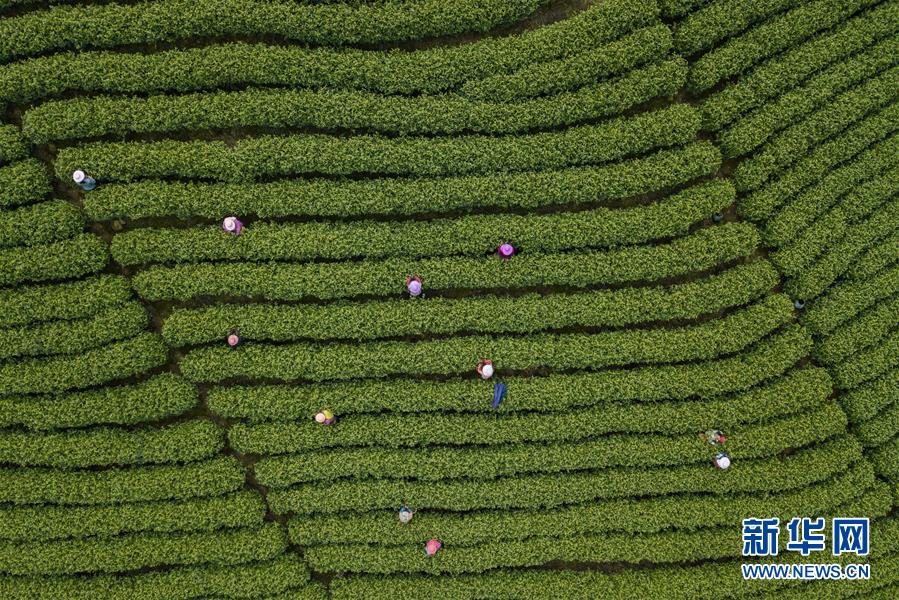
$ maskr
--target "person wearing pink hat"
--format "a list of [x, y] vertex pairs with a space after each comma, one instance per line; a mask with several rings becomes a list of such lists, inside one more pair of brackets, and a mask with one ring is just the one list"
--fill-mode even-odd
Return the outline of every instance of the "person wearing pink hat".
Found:
[[516, 253], [516, 249], [512, 244], [508, 243], [504, 243], [498, 247], [498, 252], [499, 256], [505, 260], [509, 259]]
[[228, 333], [226, 340], [228, 345], [231, 349], [235, 349], [242, 341], [240, 337], [237, 329], [231, 329]]
[[431, 539], [426, 542], [425, 547], [425, 551], [428, 557], [432, 557], [442, 548], [442, 544], [439, 540], [435, 539]]
[[235, 216], [228, 216], [223, 220], [222, 225], [223, 230], [234, 235], [239, 235], [243, 228], [242, 222], [238, 220]]
[[490, 379], [494, 373], [494, 369], [492, 361], [488, 359], [482, 359], [478, 364], [476, 370], [477, 372], [485, 381]]
[[423, 291], [421, 278], [416, 275], [408, 276], [405, 281], [407, 290], [412, 298], [421, 296]]
[[336, 421], [336, 417], [333, 412], [327, 409], [324, 409], [315, 415], [315, 421], [320, 424], [327, 426], [333, 425]]

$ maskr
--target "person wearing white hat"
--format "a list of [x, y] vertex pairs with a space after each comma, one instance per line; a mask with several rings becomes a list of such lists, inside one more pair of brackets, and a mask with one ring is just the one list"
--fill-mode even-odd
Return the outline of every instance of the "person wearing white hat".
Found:
[[82, 170], [77, 170], [72, 173], [72, 178], [75, 183], [85, 191], [90, 191], [96, 188], [96, 180], [88, 175]]
[[408, 524], [412, 519], [415, 513], [405, 505], [403, 505], [399, 512], [399, 521], [403, 524]]
[[477, 372], [485, 381], [490, 379], [494, 373], [494, 368], [491, 360], [487, 359], [482, 359], [478, 364], [476, 370]]
[[228, 216], [223, 220], [222, 227], [224, 231], [230, 233], [234, 235], [240, 235], [243, 225], [236, 217], [232, 216]]
[[716, 455], [714, 460], [715, 466], [720, 469], [725, 470], [729, 468], [731, 464], [731, 460], [729, 456], [725, 453], [720, 453]]

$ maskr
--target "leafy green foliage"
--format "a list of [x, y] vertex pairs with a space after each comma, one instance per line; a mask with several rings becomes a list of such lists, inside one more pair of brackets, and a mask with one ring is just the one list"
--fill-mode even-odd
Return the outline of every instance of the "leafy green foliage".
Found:
[[0, 249], [0, 285], [13, 285], [22, 283], [74, 278], [96, 273], [106, 265], [109, 257], [109, 252], [106, 242], [93, 234], [82, 234], [70, 239], [24, 248]]
[[782, 458], [742, 461], [731, 466], [725, 476], [711, 465], [711, 456], [709, 464], [655, 468], [628, 468], [581, 472], [567, 475], [564, 486], [560, 486], [558, 475], [530, 475], [507, 477], [483, 481], [459, 481], [422, 482], [401, 480], [337, 481], [320, 484], [308, 484], [282, 490], [271, 490], [268, 495], [269, 505], [278, 513], [335, 513], [347, 510], [368, 510], [393, 508], [405, 502], [422, 509], [467, 511], [478, 508], [550, 507], [599, 499], [682, 493], [728, 494], [746, 492], [767, 492], [797, 489], [827, 479], [861, 459], [861, 447], [854, 437], [840, 437]]
[[37, 396], [7, 396], [0, 398], [0, 425], [5, 427], [21, 425], [32, 430], [42, 430], [75, 427], [97, 424], [114, 424], [125, 425], [148, 421], [155, 421], [185, 412], [198, 403], [198, 393], [196, 387], [172, 373], [161, 373], [137, 385], [108, 387], [87, 391]]
[[797, 157], [806, 155], [810, 149], [868, 115], [896, 100], [899, 95], [899, 67], [895, 67], [839, 96], [831, 103], [775, 137], [751, 157], [741, 163], [734, 172], [734, 185], [740, 191], [747, 191], [759, 188], [771, 177], [795, 162]]
[[178, 39], [268, 34], [312, 44], [340, 45], [366, 43], [373, 44], [471, 32], [483, 32], [519, 19], [535, 11], [547, 0], [424, 0], [408, 3], [365, 4], [356, 6], [338, 3], [321, 6], [274, 0], [156, 0], [150, 4], [133, 6], [116, 4], [95, 6], [56, 7], [0, 21], [0, 60], [33, 55], [56, 49], [89, 47], [100, 48], [130, 44], [174, 41]]
[[584, 211], [522, 216], [512, 214], [465, 216], [460, 218], [410, 222], [359, 221], [347, 223], [316, 222], [298, 223], [255, 222], [237, 238], [222, 231], [220, 224], [199, 228], [140, 229], [116, 235], [110, 248], [113, 259], [121, 265], [192, 262], [208, 260], [305, 261], [316, 259], [340, 260], [360, 257], [373, 258], [396, 256], [423, 258], [457, 255], [486, 256], [508, 240], [527, 252], [546, 252], [639, 244], [687, 234], [691, 226], [732, 204], [735, 194], [732, 187], [722, 179], [689, 188], [655, 203], [624, 209], [599, 208]]
[[124, 533], [145, 532], [165, 533], [212, 530], [223, 528], [257, 527], [262, 525], [265, 509], [262, 498], [254, 491], [240, 491], [228, 495], [179, 501], [169, 501], [82, 507], [78, 506], [17, 506], [0, 510], [0, 538], [21, 542], [83, 537], [120, 535]]
[[756, 27], [703, 56], [693, 63], [687, 85], [695, 92], [707, 90], [726, 78], [743, 73], [753, 65], [843, 21], [861, 9], [876, 4], [877, 0], [815, 0], [803, 4]]
[[0, 165], [15, 161], [22, 160], [28, 156], [28, 145], [24, 137], [17, 126], [0, 124]]
[[714, 93], [701, 104], [703, 128], [714, 132], [740, 118], [752, 109], [763, 105], [774, 98], [789, 91], [820, 70], [844, 60], [880, 40], [887, 38], [899, 29], [899, 6], [892, 2], [884, 2], [868, 11], [858, 15], [806, 42], [789, 49], [765, 61], [733, 83]]
[[10, 102], [25, 103], [68, 90], [120, 92], [183, 91], [224, 87], [237, 84], [278, 85], [313, 88], [366, 89], [391, 94], [437, 93], [457, 87], [466, 81], [514, 71], [531, 64], [571, 56], [616, 39], [637, 28], [657, 23], [658, 8], [654, 0], [607, 0], [563, 21], [516, 35], [486, 38], [470, 44], [441, 46], [416, 52], [400, 52], [235, 43], [149, 54], [113, 52], [90, 52], [57, 54], [0, 67], [0, 99]]
[[475, 100], [512, 102], [527, 98], [555, 94], [589, 85], [597, 81], [626, 71], [666, 55], [672, 47], [672, 36], [669, 28], [661, 24], [640, 29], [606, 45], [588, 49], [569, 57], [528, 64], [511, 73], [491, 75], [481, 79], [473, 79], [465, 82], [460, 89], [461, 94]]
[[687, 65], [682, 59], [675, 58], [625, 74], [616, 80], [586, 86], [579, 90], [510, 104], [478, 102], [451, 96], [398, 97], [348, 90], [251, 89], [240, 91], [142, 97], [94, 97], [49, 102], [27, 112], [23, 120], [23, 132], [35, 143], [110, 135], [123, 136], [126, 132], [149, 133], [195, 130], [259, 127], [279, 128], [304, 127], [319, 129], [352, 129], [403, 134], [457, 134], [465, 132], [492, 134], [507, 134], [560, 127], [615, 115], [658, 96], [672, 95], [686, 79]]
[[834, 381], [837, 387], [844, 389], [851, 388], [883, 374], [899, 365], [899, 328], [889, 334], [874, 346], [863, 351], [833, 368]]
[[[500, 413], [524, 411], [558, 411], [616, 401], [655, 401], [712, 396], [745, 390], [782, 374], [810, 351], [812, 341], [801, 327], [792, 326], [760, 342], [748, 352], [729, 358], [697, 363], [537, 377], [510, 377], [505, 379], [511, 390], [510, 397], [498, 409]], [[415, 380], [390, 380], [310, 385], [301, 387], [269, 385], [254, 387], [238, 386], [214, 387], [208, 392], [211, 410], [223, 416], [261, 421], [269, 420], [308, 419], [324, 406], [330, 407], [336, 414], [369, 413], [387, 410], [403, 413], [437, 411], [494, 412], [487, 403], [483, 383], [476, 381], [458, 381], [434, 382]], [[324, 445], [330, 439], [339, 444], [343, 434], [354, 440], [356, 428], [349, 426], [330, 432], [302, 431], [290, 438], [297, 448]], [[637, 411], [636, 431], [655, 431], [651, 416], [646, 417], [650, 424], [642, 426], [641, 411]], [[243, 425], [234, 425], [230, 437], [235, 441], [243, 432]], [[830, 390], [831, 384], [821, 370], [816, 376], [825, 378], [817, 383]], [[714, 414], [740, 422], [738, 418], [725, 411]], [[491, 420], [483, 420], [486, 428], [495, 425]], [[645, 410], [667, 410], [649, 405]], [[693, 430], [701, 426], [688, 419]], [[403, 414], [398, 419], [408, 419], [411, 415]], [[685, 404], [684, 411], [688, 413], [692, 408]], [[725, 372], [732, 375], [728, 378], [720, 377]], [[618, 409], [609, 416], [622, 414]]]
[[830, 288], [824, 295], [809, 306], [802, 319], [803, 324], [815, 335], [825, 335], [879, 301], [890, 297], [899, 292], [899, 264], [867, 280], [843, 282]]
[[167, 361], [167, 351], [160, 337], [151, 333], [144, 333], [128, 340], [111, 344], [97, 349], [88, 350], [75, 355], [7, 362], [0, 364], [0, 394], [28, 394], [56, 392], [89, 387], [140, 374], [163, 364]]
[[75, 600], [117, 600], [126, 595], [151, 600], [187, 600], [206, 595], [233, 598], [257, 598], [281, 592], [293, 586], [300, 586], [309, 580], [308, 568], [296, 555], [286, 554], [271, 560], [223, 566], [217, 565], [205, 565], [186, 567], [174, 567], [130, 575], [126, 577], [111, 575], [56, 577], [0, 577], [0, 586], [15, 598], [37, 598], [48, 600], [64, 597]]
[[148, 323], [148, 315], [141, 303], [130, 301], [111, 308], [92, 317], [74, 321], [58, 321], [27, 327], [0, 329], [0, 358], [62, 354], [73, 354], [110, 343], [133, 337], [142, 332]]
[[100, 187], [85, 197], [85, 210], [93, 220], [107, 220], [120, 217], [135, 219], [161, 216], [222, 218], [230, 214], [276, 217], [299, 215], [315, 215], [336, 217], [415, 214], [423, 211], [442, 212], [492, 207], [532, 209], [557, 204], [577, 204], [626, 198], [667, 188], [716, 172], [721, 162], [720, 152], [709, 142], [695, 142], [679, 148], [662, 150], [648, 156], [602, 166], [578, 167], [555, 170], [439, 178], [318, 179], [292, 179], [256, 184], [222, 184], [143, 181], [130, 184], [111, 184]]
[[128, 430], [112, 428], [98, 428], [83, 430], [47, 433], [0, 432], [0, 462], [16, 465], [31, 466], [48, 466], [62, 468], [139, 464], [183, 463], [208, 458], [220, 451], [224, 445], [224, 435], [221, 429], [210, 421], [194, 420], [155, 429]]
[[221, 456], [212, 459], [181, 465], [170, 465], [107, 469], [99, 471], [93, 470], [68, 471], [42, 468], [13, 468], [0, 470], [0, 500], [17, 504], [43, 504], [94, 505], [130, 502], [196, 498], [223, 494], [241, 489], [245, 480], [243, 467], [232, 457]]
[[389, 295], [403, 293], [404, 276], [415, 273], [423, 278], [425, 290], [469, 289], [496, 289], [535, 286], [565, 285], [583, 287], [591, 285], [655, 280], [702, 271], [745, 256], [754, 250], [758, 242], [758, 233], [751, 225], [736, 223], [704, 229], [666, 244], [631, 247], [603, 251], [542, 255], [523, 254], [508, 263], [495, 256], [479, 258], [455, 257], [414, 260], [401, 258], [352, 262], [296, 264], [271, 263], [265, 264], [247, 263], [197, 264], [150, 268], [137, 273], [133, 279], [134, 288], [141, 297], [149, 301], [184, 300], [201, 296], [241, 296], [293, 300], [311, 297], [329, 299], [367, 295]]
[[420, 512], [405, 526], [397, 527], [397, 517], [394, 511], [291, 517], [288, 523], [291, 541], [306, 546], [367, 543], [391, 545], [420, 543], [431, 532], [440, 532], [440, 539], [450, 547], [502, 540], [523, 540], [533, 535], [550, 536], [569, 536], [610, 532], [655, 533], [670, 528], [689, 529], [737, 524], [747, 514], [770, 514], [791, 517], [791, 513], [817, 514], [853, 499], [862, 491], [876, 486], [873, 469], [869, 463], [862, 461], [832, 479], [802, 489], [773, 494], [763, 498], [751, 493], [731, 496], [689, 495], [651, 497], [636, 503], [629, 499], [611, 500], [556, 508], [552, 510], [528, 509], [485, 511], [468, 513]]
[[199, 348], [188, 353], [182, 360], [181, 371], [187, 378], [195, 381], [216, 382], [243, 376], [284, 380], [300, 379], [314, 381], [395, 375], [456, 374], [470, 372], [480, 357], [490, 356], [500, 370], [518, 371], [542, 367], [554, 369], [590, 369], [629, 364], [648, 364], [712, 358], [741, 350], [794, 318], [792, 302], [784, 295], [772, 295], [761, 301], [721, 319], [698, 325], [671, 329], [625, 330], [591, 334], [537, 334], [521, 338], [472, 336], [415, 342], [370, 342], [358, 344], [318, 345], [296, 343], [285, 345], [247, 345], [235, 351], [227, 347]]
[[286, 549], [286, 536], [279, 524], [269, 523], [260, 527], [196, 533], [138, 533], [109, 538], [89, 538], [81, 540], [65, 540], [42, 542], [0, 542], [0, 570], [10, 574], [25, 575], [52, 574], [71, 574], [83, 572], [119, 572], [164, 565], [184, 565], [201, 564], [228, 565], [275, 558]]
[[0, 213], [0, 247], [31, 246], [52, 242], [72, 237], [81, 231], [84, 224], [84, 218], [79, 209], [69, 202], [58, 200], [52, 200]]
[[27, 159], [4, 166], [0, 166], [0, 207], [7, 207], [36, 202], [42, 199], [51, 191], [49, 175], [44, 165], [36, 159]]
[[882, 339], [891, 328], [897, 324], [897, 315], [899, 315], [899, 295], [878, 304], [851, 321], [839, 327], [826, 337], [819, 341], [815, 348], [815, 357], [826, 365], [836, 365], [865, 347], [873, 341]]
[[8, 327], [58, 319], [73, 319], [89, 317], [99, 313], [110, 307], [125, 303], [131, 296], [131, 290], [127, 279], [121, 276], [101, 275], [70, 283], [29, 286], [20, 286], [8, 289], [0, 289], [0, 303], [4, 307], [0, 314], [0, 325]]
[[80, 167], [88, 170], [99, 180], [129, 181], [150, 177], [182, 176], [233, 182], [250, 181], [263, 177], [312, 173], [347, 175], [355, 173], [400, 174], [421, 176], [547, 169], [601, 163], [638, 153], [691, 141], [698, 129], [698, 113], [687, 105], [675, 105], [668, 108], [612, 120], [596, 125], [582, 125], [559, 132], [544, 132], [519, 136], [495, 137], [471, 135], [446, 138], [388, 138], [366, 135], [343, 138], [320, 134], [274, 136], [268, 135], [242, 139], [231, 146], [222, 141], [169, 141], [134, 143], [98, 143], [60, 150], [54, 167], [61, 177]]
[[719, 134], [719, 143], [727, 156], [732, 157], [747, 154], [762, 144], [776, 133], [829, 102], [838, 94], [856, 86], [866, 79], [899, 62], [899, 39], [886, 39], [863, 52], [823, 70], [800, 86], [742, 118]]
[[751, 25], [775, 14], [800, 4], [800, 0], [717, 0], [688, 14], [674, 29], [674, 42], [676, 50], [683, 55], [691, 55], [708, 49], [720, 41], [733, 36], [745, 30]]
[[163, 337], [170, 346], [179, 346], [219, 341], [230, 328], [237, 327], [245, 340], [348, 339], [362, 340], [407, 335], [428, 335], [467, 332], [498, 333], [531, 333], [545, 329], [575, 326], [619, 326], [644, 322], [693, 318], [750, 302], [774, 287], [777, 281], [776, 271], [764, 260], [729, 269], [720, 275], [670, 287], [649, 287], [600, 290], [575, 294], [526, 295], [518, 297], [478, 297], [454, 299], [436, 298], [423, 302], [396, 300], [346, 303], [325, 306], [309, 305], [228, 304], [199, 309], [176, 309], [163, 324]]

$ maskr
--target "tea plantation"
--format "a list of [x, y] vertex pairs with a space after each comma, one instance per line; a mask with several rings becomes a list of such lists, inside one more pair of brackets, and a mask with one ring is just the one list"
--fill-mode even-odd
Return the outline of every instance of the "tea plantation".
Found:
[[[0, 599], [280, 599], [899, 598], [899, 0], [0, 0]], [[743, 580], [742, 564], [868, 564], [871, 578], [857, 581]], [[832, 554], [829, 523], [835, 517], [870, 518], [870, 553]], [[780, 518], [780, 553], [743, 557], [743, 519]], [[793, 517], [824, 517], [828, 524], [826, 550], [804, 554], [784, 548]]]

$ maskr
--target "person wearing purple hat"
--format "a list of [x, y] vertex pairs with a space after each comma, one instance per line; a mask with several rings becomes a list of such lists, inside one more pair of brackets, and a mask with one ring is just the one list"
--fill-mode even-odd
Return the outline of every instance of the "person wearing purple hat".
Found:
[[86, 174], [83, 170], [77, 170], [72, 173], [72, 178], [75, 183], [85, 191], [90, 191], [96, 188], [97, 184], [95, 179]]
[[243, 224], [234, 216], [227, 216], [223, 221], [222, 226], [223, 230], [234, 235], [239, 235], [243, 228]]
[[515, 248], [512, 244], [508, 243], [504, 243], [498, 247], [498, 253], [500, 257], [506, 260], [510, 259], [516, 252]]
[[423, 290], [422, 285], [421, 278], [416, 275], [406, 277], [406, 288], [412, 298], [419, 297], [422, 295]]

